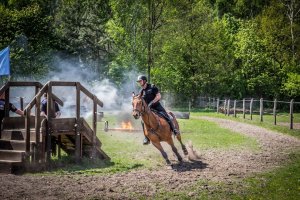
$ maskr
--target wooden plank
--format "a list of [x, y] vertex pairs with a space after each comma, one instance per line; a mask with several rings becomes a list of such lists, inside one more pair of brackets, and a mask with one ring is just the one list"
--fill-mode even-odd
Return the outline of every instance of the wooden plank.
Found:
[[79, 82], [74, 82], [60, 81], [51, 81], [52, 86], [77, 86], [75, 85]]
[[30, 81], [9, 81], [9, 86], [12, 87], [26, 87], [30, 86], [35, 87], [41, 87], [43, 86], [40, 82], [32, 81], [34, 82]]

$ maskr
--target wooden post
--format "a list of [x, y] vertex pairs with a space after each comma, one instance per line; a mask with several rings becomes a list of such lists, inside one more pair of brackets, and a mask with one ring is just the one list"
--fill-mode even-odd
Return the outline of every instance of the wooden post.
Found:
[[230, 99], [228, 99], [227, 108], [227, 114], [229, 117], [230, 113]]
[[234, 100], [234, 117], [236, 117], [236, 100]]
[[243, 119], [245, 119], [245, 98], [243, 98]]
[[293, 109], [294, 99], [292, 99], [290, 103], [290, 129], [293, 129]]
[[217, 109], [217, 113], [219, 113], [219, 103], [220, 101], [218, 97], [217, 100], [217, 106], [216, 104]]
[[211, 98], [209, 97], [208, 109], [212, 108], [211, 107]]
[[250, 105], [250, 118], [252, 121], [252, 117], [253, 105], [253, 98], [251, 98]]
[[276, 116], [277, 118], [276, 114], [277, 104], [277, 99], [275, 99], [274, 102], [273, 112], [274, 120], [274, 125], [278, 124], [277, 123], [277, 121]]
[[76, 136], [75, 141], [75, 159], [77, 163], [79, 163], [81, 159], [82, 154], [81, 139], [81, 134], [79, 130], [80, 130], [79, 124], [80, 120], [80, 85], [78, 81], [76, 84], [76, 116], [75, 133]]
[[260, 101], [260, 121], [263, 122], [263, 98], [261, 98]]
[[40, 115], [40, 103], [41, 99], [39, 95], [36, 99], [36, 103], [35, 114], [36, 118], [35, 116], [35, 137], [36, 135], [35, 139], [36, 149], [35, 162], [38, 162], [39, 158], [40, 160], [41, 155], [39, 153], [41, 152], [40, 137], [40, 122], [41, 124]]
[[23, 110], [24, 110], [24, 98], [22, 97], [20, 97], [20, 109]]
[[224, 113], [226, 117], [227, 114], [227, 99], [225, 99], [224, 102]]
[[[42, 148], [41, 150], [40, 127], [41, 123], [40, 116], [40, 108], [41, 96], [37, 96], [36, 100], [35, 113], [35, 137], [36, 150], [34, 158], [35, 158], [34, 161], [36, 163], [41, 159], [42, 155], [41, 156]], [[35, 87], [35, 96], [38, 93], [40, 88], [39, 87]], [[21, 109], [24, 110], [22, 109], [23, 103], [23, 98], [21, 98]]]
[[189, 112], [191, 112], [191, 102], [189, 100]]
[[46, 137], [47, 145], [47, 150], [46, 148], [47, 154], [47, 162], [50, 162], [52, 153], [52, 146], [51, 142], [52, 136], [52, 124], [51, 126], [52, 121], [52, 117], [51, 113], [52, 109], [52, 97], [52, 86], [51, 82], [48, 83], [47, 98], [47, 125], [48, 123], [47, 129], [48, 127], [47, 134], [47, 139]]
[[92, 140], [93, 144], [93, 151], [92, 158], [96, 158], [96, 139], [97, 135], [96, 137], [97, 131], [97, 108], [96, 97], [94, 94], [93, 99], [93, 139], [92, 137], [93, 141]]
[[5, 92], [5, 104], [4, 106], [5, 114], [4, 113], [5, 117], [9, 117], [9, 101], [10, 93], [10, 89], [9, 86]]
[[26, 160], [28, 161], [30, 149], [30, 110], [31, 109], [27, 110], [25, 118], [25, 127], [26, 135], [25, 140], [26, 146], [25, 150], [26, 148]]
[[58, 135], [58, 148], [57, 146], [58, 150], [57, 149], [58, 152], [58, 158], [61, 159], [61, 135]]

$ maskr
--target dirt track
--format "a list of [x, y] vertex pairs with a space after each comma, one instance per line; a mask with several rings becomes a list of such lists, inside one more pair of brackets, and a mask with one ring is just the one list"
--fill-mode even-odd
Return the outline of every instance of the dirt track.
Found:
[[[300, 151], [300, 140], [292, 137], [276, 133], [256, 126], [220, 119], [205, 117], [201, 118], [219, 123], [221, 127], [227, 128], [256, 139], [260, 146], [260, 150], [254, 152], [245, 149], [228, 151], [214, 150], [208, 150], [199, 152], [200, 159], [192, 162], [187, 160], [181, 165], [175, 164], [172, 169], [162, 167], [156, 171], [142, 170], [137, 170], [130, 172], [104, 176], [69, 175], [53, 176], [45, 176], [45, 177], [30, 175], [19, 176], [11, 175], [0, 175], [0, 199], [92, 199], [108, 199], [151, 198], [158, 192], [169, 191], [178, 191], [189, 187], [194, 184], [199, 180], [204, 180], [221, 181], [227, 183], [240, 180], [245, 177], [258, 172], [270, 170], [288, 161], [288, 153]], [[192, 198], [195, 194], [191, 191], [188, 195]], [[205, 188], [199, 188], [205, 190], [209, 190], [209, 185]], [[189, 148], [191, 154], [194, 152]]]

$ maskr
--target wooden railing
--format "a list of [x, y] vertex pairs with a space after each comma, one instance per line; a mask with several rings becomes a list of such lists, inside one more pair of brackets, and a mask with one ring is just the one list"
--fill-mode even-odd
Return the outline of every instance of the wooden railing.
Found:
[[[75, 155], [76, 161], [80, 160], [82, 156], [82, 152], [81, 150], [82, 146], [81, 142], [80, 123], [80, 92], [82, 92], [93, 101], [93, 146], [95, 147], [96, 138], [97, 120], [97, 106], [103, 107], [103, 103], [94, 95], [78, 82], [68, 82], [54, 81], [50, 81], [45, 84], [36, 94], [30, 103], [26, 106], [24, 110], [26, 119], [25, 118], [26, 140], [26, 152], [29, 153], [30, 149], [30, 116], [31, 110], [34, 105], [36, 109], [35, 116], [35, 124], [36, 144], [40, 144], [40, 129], [41, 121], [40, 110], [40, 106], [41, 98], [44, 93], [47, 93], [47, 102], [51, 102], [47, 104], [47, 116], [48, 126], [46, 130], [46, 137], [47, 145], [46, 143], [47, 161], [51, 160], [51, 135], [52, 131], [51, 127], [53, 116], [54, 111], [54, 107], [53, 100], [62, 105], [64, 105], [62, 101], [52, 93], [52, 87], [57, 86], [67, 86], [76, 87], [76, 110], [75, 125], [74, 123], [75, 129]], [[38, 161], [39, 159], [38, 154], [33, 157], [37, 159], [33, 161]], [[37, 146], [37, 152], [42, 151], [40, 146]]]

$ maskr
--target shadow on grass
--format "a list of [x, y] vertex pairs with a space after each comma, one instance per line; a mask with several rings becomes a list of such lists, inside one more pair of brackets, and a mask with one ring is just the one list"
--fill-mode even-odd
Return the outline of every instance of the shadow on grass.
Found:
[[142, 164], [138, 164], [116, 163], [109, 160], [92, 159], [84, 157], [79, 163], [76, 163], [74, 157], [68, 156], [62, 156], [62, 159], [56, 159], [52, 160], [48, 163], [41, 164], [41, 163], [33, 165], [31, 164], [27, 166], [24, 172], [35, 173], [52, 172], [50, 173], [59, 173], [66, 174], [64, 173], [80, 174], [84, 174], [115, 173], [124, 171], [128, 171], [145, 166]]
[[195, 160], [190, 160], [190, 162], [188, 162], [184, 161], [180, 163], [172, 164], [172, 169], [175, 171], [181, 172], [190, 171], [194, 169], [203, 169], [207, 168], [208, 164], [201, 162], [203, 161]]
[[34, 173], [46, 172], [46, 171], [50, 172], [63, 171], [70, 172], [74, 172], [88, 170], [97, 168], [98, 169], [111, 167], [115, 165], [115, 163], [108, 160], [93, 159], [87, 158], [86, 157], [82, 158], [80, 162], [75, 162], [75, 161], [74, 157], [70, 156], [62, 156], [62, 158], [58, 159], [54, 159], [47, 163], [39, 163], [34, 165], [32, 164], [26, 167], [25, 171], [27, 172]]

